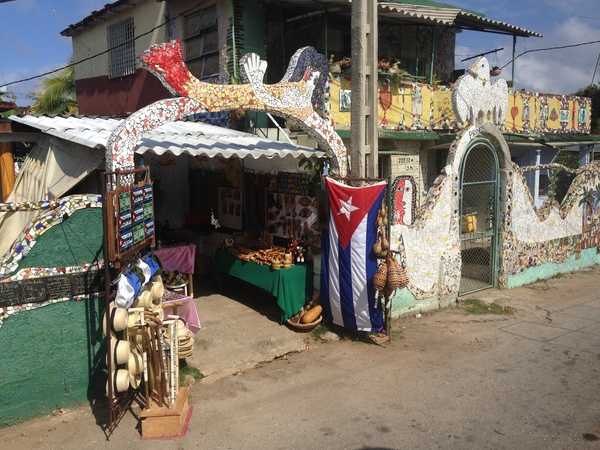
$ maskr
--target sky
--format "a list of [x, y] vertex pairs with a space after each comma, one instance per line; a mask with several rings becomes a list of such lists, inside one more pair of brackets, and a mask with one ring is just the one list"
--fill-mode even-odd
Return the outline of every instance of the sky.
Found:
[[[71, 39], [59, 35], [60, 31], [89, 14], [92, 10], [100, 8], [110, 0], [16, 0], [8, 3], [0, 3], [0, 16], [2, 23], [0, 30], [0, 84], [44, 72], [67, 63], [71, 55]], [[543, 34], [544, 38], [518, 38], [517, 52], [532, 49], [600, 39], [600, 0], [444, 0], [449, 3], [485, 14], [489, 17], [537, 31]], [[551, 93], [572, 93], [590, 83], [600, 48], [600, 44], [585, 47], [526, 55], [516, 61], [516, 87]], [[489, 57], [491, 65], [502, 65], [510, 59], [512, 48], [512, 37], [468, 31], [462, 31], [457, 38], [457, 68], [465, 65], [459, 59], [502, 46], [505, 50]], [[12, 86], [9, 90], [16, 94], [19, 104], [24, 105], [31, 103], [29, 95], [39, 87], [39, 80]], [[510, 79], [510, 65], [503, 72], [504, 78]], [[600, 72], [595, 81], [600, 84]]]

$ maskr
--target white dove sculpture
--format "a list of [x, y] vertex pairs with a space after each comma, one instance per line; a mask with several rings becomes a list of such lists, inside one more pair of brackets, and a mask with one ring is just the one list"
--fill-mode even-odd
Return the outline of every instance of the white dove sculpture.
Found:
[[471, 125], [480, 125], [484, 123], [492, 123], [501, 128], [504, 124], [508, 107], [508, 87], [505, 79], [499, 79], [493, 82], [490, 79], [490, 67], [486, 58], [482, 57], [476, 60], [468, 69], [465, 74], [458, 79], [454, 86], [452, 97], [454, 111], [459, 123], [464, 126]]

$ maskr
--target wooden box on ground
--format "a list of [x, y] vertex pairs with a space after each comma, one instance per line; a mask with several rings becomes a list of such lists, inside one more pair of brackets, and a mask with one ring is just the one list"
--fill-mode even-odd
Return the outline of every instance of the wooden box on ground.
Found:
[[189, 387], [182, 387], [179, 391], [177, 399], [172, 408], [158, 406], [156, 403], [152, 402], [149, 408], [142, 410], [141, 415], [141, 420], [142, 438], [147, 439], [174, 438], [183, 436], [186, 433], [191, 414], [191, 408], [189, 404]]

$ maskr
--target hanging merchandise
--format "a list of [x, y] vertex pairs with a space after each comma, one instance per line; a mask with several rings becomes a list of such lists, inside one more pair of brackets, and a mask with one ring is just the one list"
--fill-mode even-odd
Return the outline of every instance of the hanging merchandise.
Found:
[[133, 303], [135, 299], [140, 293], [142, 286], [142, 281], [136, 272], [130, 271], [131, 272], [122, 273], [119, 278], [117, 285], [117, 293], [115, 299], [116, 304], [120, 307], [125, 308], [129, 308]]
[[[104, 219], [107, 230], [104, 243], [105, 273], [105, 292], [106, 312], [103, 327], [106, 339], [107, 357], [107, 375], [106, 392], [109, 402], [108, 424], [106, 430], [109, 437], [134, 401], [141, 405], [142, 433], [143, 437], [163, 437], [179, 435], [185, 422], [191, 413], [188, 402], [188, 389], [179, 390], [179, 358], [191, 356], [193, 349], [193, 334], [176, 314], [165, 317], [163, 302], [166, 292], [162, 281], [160, 264], [150, 250], [154, 242], [152, 213], [153, 203], [152, 184], [146, 167], [129, 171], [106, 174], [103, 185], [112, 190], [105, 192]], [[170, 294], [170, 308], [188, 298]], [[132, 243], [128, 244], [121, 238], [126, 233], [132, 233]], [[143, 184], [132, 184], [140, 173], [145, 176]], [[177, 427], [168, 426], [173, 417], [177, 418]]]
[[385, 195], [387, 183], [382, 182], [362, 187], [347, 186], [330, 178], [326, 178], [326, 185], [330, 206], [329, 232], [323, 236], [322, 260], [321, 301], [325, 311], [325, 317], [334, 323], [348, 329], [372, 332], [379, 332], [383, 330], [384, 320], [383, 310], [377, 304], [373, 282], [373, 278], [377, 270], [377, 261], [372, 249], [377, 238], [377, 217]]

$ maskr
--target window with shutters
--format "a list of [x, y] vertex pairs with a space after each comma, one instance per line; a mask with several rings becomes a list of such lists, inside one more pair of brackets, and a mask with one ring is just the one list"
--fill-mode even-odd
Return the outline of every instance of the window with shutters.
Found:
[[107, 26], [107, 36], [109, 52], [109, 75], [111, 78], [132, 75], [135, 71], [135, 52], [134, 29], [134, 22], [133, 18], [127, 18], [129, 19]]
[[204, 80], [218, 77], [220, 71], [219, 64], [219, 43], [217, 10], [215, 5], [210, 7], [196, 11], [186, 16], [184, 22], [184, 39], [187, 65], [191, 72], [199, 79]]

